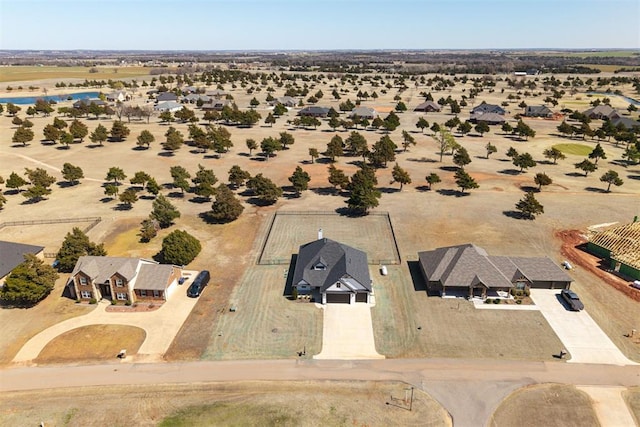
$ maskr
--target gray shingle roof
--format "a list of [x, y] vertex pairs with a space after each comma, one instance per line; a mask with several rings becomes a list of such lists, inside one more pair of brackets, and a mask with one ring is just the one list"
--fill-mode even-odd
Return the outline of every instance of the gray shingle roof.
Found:
[[[303, 280], [311, 285], [320, 287], [321, 293], [347, 275], [356, 281], [348, 280], [348, 284], [353, 286], [357, 289], [371, 291], [371, 280], [369, 272], [366, 253], [362, 251], [329, 239], [324, 238], [300, 246], [292, 283], [296, 284]], [[327, 267], [324, 269], [313, 269], [320, 262]]]
[[373, 118], [377, 116], [378, 115], [375, 109], [369, 107], [360, 106], [353, 109], [350, 114], [350, 118], [356, 115], [363, 118]]
[[177, 101], [178, 97], [178, 96], [171, 92], [161, 92], [156, 98], [157, 102], [166, 101]]
[[173, 267], [172, 265], [162, 264], [141, 264], [138, 275], [135, 282], [134, 289], [149, 290], [165, 290], [168, 284], [168, 280], [172, 273]]
[[489, 124], [503, 123], [506, 121], [503, 115], [497, 113], [487, 112], [485, 113], [472, 113], [469, 120], [473, 122], [478, 122], [483, 121]]
[[24, 261], [24, 254], [36, 254], [42, 251], [45, 247], [4, 241], [0, 241], [0, 278], [1, 278], [7, 275], [16, 267]]
[[640, 127], [640, 122], [627, 117], [617, 117], [611, 119], [611, 123], [616, 127], [621, 123], [626, 129], [630, 130], [634, 128], [635, 127]]
[[431, 101], [426, 101], [422, 103], [415, 107], [414, 111], [424, 111], [428, 110], [439, 111], [441, 110], [441, 106], [435, 102]]
[[552, 115], [553, 111], [547, 107], [543, 105], [541, 106], [527, 106], [526, 109], [526, 113], [524, 113], [528, 116], [545, 116]]
[[71, 274], [72, 277], [81, 272], [88, 276], [91, 280], [97, 283], [103, 283], [117, 273], [129, 282], [135, 275], [139, 260], [138, 258], [115, 257], [91, 256], [81, 256], [75, 266]]
[[498, 114], [503, 115], [505, 114], [505, 110], [500, 106], [491, 104], [488, 104], [484, 102], [481, 103], [481, 104], [475, 107], [471, 110], [471, 113], [480, 113], [484, 114], [489, 113], [494, 113]]
[[325, 116], [329, 113], [330, 109], [331, 108], [316, 106], [308, 106], [299, 111], [299, 115]]

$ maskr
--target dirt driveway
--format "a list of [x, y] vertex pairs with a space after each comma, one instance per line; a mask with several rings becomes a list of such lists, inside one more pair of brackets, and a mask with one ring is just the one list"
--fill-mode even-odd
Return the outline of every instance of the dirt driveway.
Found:
[[589, 315], [586, 310], [575, 312], [568, 310], [559, 300], [559, 290], [531, 289], [531, 297], [545, 318], [563, 343], [566, 349], [571, 355], [571, 363], [591, 363], [625, 365], [636, 364], [624, 356], [620, 351]]
[[322, 351], [313, 359], [342, 359], [346, 360], [365, 359], [384, 359], [382, 355], [378, 354], [376, 350], [373, 331], [370, 304], [356, 303], [354, 304], [327, 304], [323, 306], [324, 310]]

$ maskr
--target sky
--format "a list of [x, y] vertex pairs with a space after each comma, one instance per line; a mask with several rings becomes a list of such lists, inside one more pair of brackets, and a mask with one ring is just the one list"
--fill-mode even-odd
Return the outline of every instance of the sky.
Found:
[[75, 49], [108, 50], [337, 50], [360, 49], [508, 49], [537, 48], [588, 49], [617, 48], [640, 49], [640, 0], [109, 0], [0, 0], [0, 49], [70, 50]]

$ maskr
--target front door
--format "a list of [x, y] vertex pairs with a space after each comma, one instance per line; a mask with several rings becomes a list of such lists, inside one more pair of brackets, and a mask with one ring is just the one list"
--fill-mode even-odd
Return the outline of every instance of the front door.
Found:
[[110, 299], [112, 298], [110, 285], [108, 284], [102, 284], [100, 285], [100, 289], [102, 296], [102, 298]]

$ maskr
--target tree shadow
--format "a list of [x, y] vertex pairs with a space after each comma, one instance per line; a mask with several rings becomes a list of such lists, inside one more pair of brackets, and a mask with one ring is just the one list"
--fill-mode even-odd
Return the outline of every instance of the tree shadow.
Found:
[[627, 178], [635, 180], [640, 180], [640, 175], [627, 175]]
[[119, 203], [111, 209], [118, 211], [130, 211], [133, 207], [133, 205], [132, 204], [128, 205], [123, 203]]
[[433, 190], [428, 186], [426, 185], [420, 185], [422, 186], [416, 186], [415, 189], [421, 192], [429, 192]]
[[179, 191], [172, 191], [174, 192], [169, 192], [166, 197], [180, 199], [184, 199], [186, 194]]
[[333, 187], [315, 187], [310, 190], [316, 194], [321, 195], [339, 195], [339, 191], [338, 191]]
[[527, 192], [532, 192], [537, 193], [541, 191], [538, 188], [538, 187], [526, 185], [521, 185], [520, 188], [522, 191]]
[[570, 173], [565, 173], [566, 176], [575, 177], [585, 177], [584, 173], [572, 172], [568, 172]]
[[162, 151], [157, 154], [157, 155], [163, 157], [171, 157], [175, 156], [175, 152], [173, 151]]
[[104, 145], [98, 144], [89, 144], [84, 147], [91, 149], [100, 148], [104, 147]]
[[108, 203], [114, 201], [115, 199], [111, 197], [104, 197], [100, 199], [100, 202], [104, 203]]
[[586, 189], [584, 190], [591, 192], [604, 194], [608, 193], [605, 189], [594, 187], [589, 186], [584, 188]]
[[437, 160], [429, 158], [423, 157], [419, 158], [407, 158], [407, 161], [417, 162], [424, 163], [436, 163], [437, 161]]
[[62, 181], [58, 181], [56, 184], [61, 188], [66, 188], [73, 187], [79, 184], [78, 182]]
[[455, 166], [441, 166], [438, 168], [444, 171], [450, 172], [454, 172], [458, 171], [459, 167]]
[[346, 207], [335, 208], [335, 212], [342, 216], [347, 217], [354, 218], [363, 217], [368, 215], [368, 212], [359, 211], [351, 209], [350, 208]]
[[211, 198], [204, 197], [200, 196], [195, 196], [187, 200], [190, 202], [198, 204], [211, 203]]
[[267, 200], [262, 199], [254, 196], [255, 197], [250, 197], [247, 199], [247, 203], [251, 204], [258, 207], [262, 207], [269, 206], [275, 204], [275, 201]]
[[252, 157], [249, 159], [253, 161], [263, 162], [267, 162], [268, 160], [267, 161], [266, 157], [256, 156]]
[[515, 169], [504, 169], [497, 172], [500, 173], [514, 176], [516, 175], [520, 175], [521, 173], [519, 170]]
[[421, 271], [420, 269], [420, 265], [419, 261], [406, 261], [407, 265], [410, 275], [413, 286], [415, 292], [423, 291], [427, 291], [427, 286]]
[[136, 146], [131, 148], [133, 149], [131, 150], [136, 151], [145, 151], [149, 150], [149, 147], [141, 146]]
[[514, 219], [534, 220], [532, 219], [535, 219], [530, 217], [524, 216], [522, 212], [513, 210], [507, 210], [502, 212], [504, 216]]
[[242, 152], [237, 154], [240, 156], [243, 157], [248, 157], [252, 156], [250, 154], [245, 152]]
[[56, 147], [57, 150], [69, 150], [71, 148], [70, 145], [61, 145]]
[[285, 280], [285, 285], [283, 291], [283, 297], [288, 297], [293, 295], [293, 276], [295, 271], [295, 267], [297, 260], [297, 254], [292, 254], [288, 268]]
[[382, 193], [388, 194], [397, 193], [401, 192], [400, 188], [388, 187], [381, 187], [377, 189]]
[[470, 195], [472, 193], [464, 192], [464, 193], [458, 190], [450, 189], [440, 189], [435, 191], [438, 192], [436, 193], [446, 196], [465, 197]]
[[40, 140], [41, 145], [46, 146], [52, 146], [57, 144], [57, 142], [56, 141], [46, 140]]

